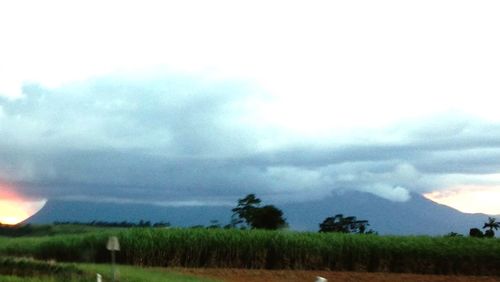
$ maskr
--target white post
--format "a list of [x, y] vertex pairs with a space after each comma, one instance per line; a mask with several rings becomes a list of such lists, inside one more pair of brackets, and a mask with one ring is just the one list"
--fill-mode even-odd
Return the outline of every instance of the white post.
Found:
[[102, 282], [102, 277], [98, 272], [97, 275], [97, 282]]
[[112, 281], [115, 282], [116, 280], [116, 268], [115, 263], [116, 265], [115, 258], [115, 251], [120, 251], [120, 247], [118, 239], [116, 236], [111, 236], [108, 240], [107, 244], [107, 248], [111, 253], [112, 272]]
[[113, 250], [111, 251], [112, 261], [112, 281], [115, 282], [116, 280], [116, 265], [115, 267], [116, 262], [115, 255], [115, 251]]
[[322, 277], [318, 276], [317, 275], [316, 280], [315, 282], [327, 282], [328, 280]]

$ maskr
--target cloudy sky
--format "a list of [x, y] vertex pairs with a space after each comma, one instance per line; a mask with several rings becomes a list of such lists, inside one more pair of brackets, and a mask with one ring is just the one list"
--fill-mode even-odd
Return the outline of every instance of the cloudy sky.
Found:
[[150, 202], [162, 205], [205, 205], [233, 204], [237, 198], [252, 193], [273, 202], [302, 201], [324, 197], [335, 191], [355, 190], [369, 192], [394, 201], [407, 201], [416, 192], [465, 211], [500, 214], [500, 111], [497, 97], [500, 93], [500, 4], [496, 1], [179, 1], [12, 1], [0, 4], [0, 184], [1, 190], [34, 200], [57, 199], [120, 202]]

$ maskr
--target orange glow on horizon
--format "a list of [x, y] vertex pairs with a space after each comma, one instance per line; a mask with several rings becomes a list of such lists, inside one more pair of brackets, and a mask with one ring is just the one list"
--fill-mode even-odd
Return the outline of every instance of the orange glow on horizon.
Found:
[[423, 196], [437, 203], [449, 206], [466, 213], [484, 213], [490, 215], [500, 215], [500, 206], [498, 202], [500, 199], [500, 186], [459, 186], [461, 187], [456, 187], [445, 190], [428, 193], [424, 194]]
[[45, 199], [39, 200], [34, 200], [28, 199], [15, 192], [14, 189], [7, 187], [3, 185], [0, 185], [0, 224], [10, 225], [14, 225], [19, 223], [27, 219], [39, 211], [45, 205], [46, 201]]

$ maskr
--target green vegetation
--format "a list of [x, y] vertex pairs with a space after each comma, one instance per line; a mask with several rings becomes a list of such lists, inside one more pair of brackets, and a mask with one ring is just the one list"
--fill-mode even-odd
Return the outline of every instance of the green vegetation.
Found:
[[140, 220], [140, 221], [136, 223], [134, 222], [123, 221], [119, 222], [99, 221], [95, 221], [88, 222], [84, 222], [72, 221], [74, 222], [64, 221], [62, 222], [58, 221], [54, 222], [54, 225], [83, 225], [87, 226], [108, 227], [128, 227], [126, 228], [133, 227], [167, 227], [171, 225], [169, 224], [171, 223], [162, 221], [158, 222], [152, 223], [149, 221]]
[[0, 222], [0, 236], [16, 237], [27, 236], [49, 236], [65, 234], [78, 234], [95, 231], [101, 231], [105, 228], [115, 230], [115, 231], [120, 229], [124, 230], [131, 227], [149, 227], [162, 228], [169, 227], [170, 223], [161, 221], [153, 223], [149, 221], [140, 220], [138, 223], [124, 221], [120, 222], [93, 221], [89, 222], [54, 222], [54, 224], [48, 225], [49, 224], [41, 225], [23, 224], [14, 226], [8, 225], [2, 225]]
[[483, 274], [500, 275], [500, 239], [482, 240], [468, 237], [384, 236], [338, 233], [316, 233], [281, 231], [225, 229], [177, 229], [132, 228], [128, 229], [107, 229], [97, 232], [39, 237], [5, 238], [0, 237], [0, 255], [9, 256], [26, 256], [44, 260], [54, 259], [58, 261], [79, 262], [109, 262], [110, 253], [104, 248], [109, 235], [116, 235], [120, 238], [121, 251], [117, 253], [117, 263], [142, 266], [223, 267], [247, 268], [288, 269], [320, 269], [451, 274]]
[[[32, 236], [30, 237], [50, 236], [66, 234], [80, 234], [90, 232], [94, 232], [101, 231], [104, 229], [102, 227], [94, 226], [83, 224], [65, 224], [43, 225], [32, 225], [30, 224], [13, 226], [0, 224], [0, 236], [13, 237], [21, 237]], [[112, 230], [119, 230], [117, 227]], [[122, 228], [123, 231], [127, 228]]]
[[[41, 261], [32, 259], [4, 257], [0, 259], [0, 281], [5, 281], [50, 282], [62, 281], [67, 282], [91, 282], [95, 281], [97, 273], [101, 275], [104, 281], [111, 281], [112, 274], [109, 264], [71, 264], [57, 263], [53, 261]], [[188, 282], [193, 281], [204, 281], [208, 282], [213, 280], [198, 278], [170, 271], [160, 268], [147, 268], [118, 265], [119, 281], [132, 282], [137, 282], [184, 281]]]
[[[195, 277], [171, 271], [167, 271], [163, 268], [153, 267], [142, 267], [122, 265], [118, 266], [119, 280], [121, 282], [193, 282], [197, 281], [202, 282], [215, 282], [215, 280]], [[105, 264], [78, 264], [78, 267], [90, 273], [101, 273], [104, 281], [110, 281], [111, 277], [110, 266]]]
[[500, 227], [500, 223], [496, 221], [496, 219], [492, 217], [489, 217], [487, 222], [484, 223], [483, 229], [487, 229], [484, 233], [478, 228], [471, 228], [469, 234], [469, 236], [477, 238], [494, 238], [495, 234], [494, 230], [498, 230]]
[[0, 281], [5, 282], [64, 282], [77, 282], [82, 281], [78, 278], [73, 278], [69, 280], [65, 280], [62, 278], [60, 278], [52, 276], [48, 276], [44, 275], [35, 277], [15, 276], [12, 276], [0, 275]]
[[377, 233], [371, 229], [366, 232], [366, 227], [370, 225], [367, 220], [357, 220], [355, 216], [344, 217], [343, 214], [338, 214], [333, 217], [328, 217], [320, 224], [320, 228], [319, 232], [338, 232], [345, 233], [372, 234]]
[[232, 223], [227, 227], [235, 227], [239, 225], [244, 228], [249, 227], [253, 229], [261, 229], [274, 230], [286, 227], [287, 223], [283, 217], [283, 212], [273, 205], [260, 206], [261, 200], [254, 195], [256, 194], [248, 194], [245, 198], [239, 199], [236, 207], [232, 209], [233, 215]]
[[0, 281], [19, 281], [16, 279], [24, 279], [21, 281], [94, 281], [93, 276], [76, 267], [74, 264], [58, 264], [53, 261], [39, 261], [31, 259], [22, 258], [0, 257], [0, 273], [2, 280]]
[[500, 227], [500, 223], [496, 221], [496, 219], [492, 217], [488, 217], [488, 222], [484, 223], [483, 229], [489, 229], [485, 231], [485, 237], [489, 238], [493, 238], [495, 235], [494, 230], [498, 230]]
[[[275, 269], [340, 270], [359, 271], [400, 272], [442, 274], [500, 275], [500, 239], [494, 238], [494, 232], [500, 225], [494, 218], [489, 218], [483, 227], [485, 234], [478, 228], [471, 229], [470, 237], [464, 237], [452, 232], [442, 237], [416, 236], [378, 236], [367, 230], [368, 220], [358, 220], [353, 216], [345, 217], [341, 214], [327, 218], [320, 225], [320, 233], [294, 232], [279, 228], [287, 226], [282, 211], [271, 205], [261, 206], [261, 200], [251, 193], [240, 200], [233, 210], [233, 221], [223, 229], [217, 221], [212, 221], [208, 228], [168, 228], [168, 223], [151, 224], [148, 220], [135, 223], [92, 222], [88, 223], [66, 222], [53, 225], [0, 226], [0, 281], [93, 281], [97, 272], [107, 278], [111, 277], [109, 265], [95, 264], [110, 262], [110, 252], [105, 248], [109, 236], [118, 236], [121, 248], [116, 257], [123, 281], [200, 281], [200, 279], [164, 271], [164, 267], [197, 267]], [[482, 240], [475, 237], [492, 239]]]

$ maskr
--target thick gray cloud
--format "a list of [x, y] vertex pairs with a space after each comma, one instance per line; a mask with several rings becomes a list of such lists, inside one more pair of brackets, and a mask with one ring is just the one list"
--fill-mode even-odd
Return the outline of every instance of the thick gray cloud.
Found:
[[[217, 82], [194, 78], [171, 75], [151, 75], [138, 79], [131, 76], [108, 76], [66, 85], [55, 89], [47, 89], [36, 84], [24, 85], [24, 98], [15, 100], [0, 99], [0, 181], [10, 183], [22, 192], [33, 197], [99, 199], [118, 201], [152, 201], [165, 204], [192, 203], [229, 203], [246, 193], [254, 192], [277, 201], [304, 200], [322, 197], [334, 190], [360, 190], [398, 201], [407, 200], [411, 191], [421, 193], [460, 184], [481, 183], [481, 175], [492, 174], [500, 170], [500, 125], [457, 114], [448, 114], [410, 122], [403, 122], [381, 131], [367, 130], [362, 143], [354, 138], [345, 137], [342, 142], [291, 142], [285, 146], [272, 149], [262, 149], [258, 145], [262, 138], [269, 140], [287, 138], [265, 124], [255, 126], [247, 122], [252, 116], [252, 109], [245, 106], [246, 101], [262, 94], [250, 86], [243, 83]], [[385, 143], [377, 137], [399, 136]], [[498, 184], [493, 179], [488, 184]]]

